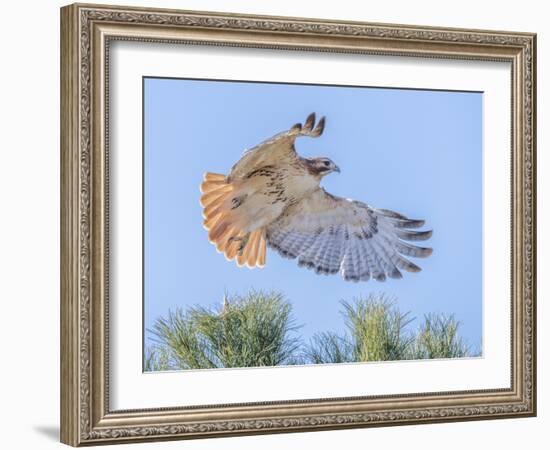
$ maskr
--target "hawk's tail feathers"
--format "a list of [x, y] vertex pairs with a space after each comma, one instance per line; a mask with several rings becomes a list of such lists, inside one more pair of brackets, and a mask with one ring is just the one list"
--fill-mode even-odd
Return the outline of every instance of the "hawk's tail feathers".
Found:
[[266, 236], [265, 229], [261, 228], [250, 233], [250, 235], [241, 255], [237, 256], [237, 264], [241, 266], [246, 264], [246, 266], [250, 268], [259, 267], [265, 267], [266, 243]]
[[208, 237], [210, 242], [215, 245], [218, 251], [225, 254], [227, 260], [235, 259], [239, 266], [245, 265], [250, 268], [265, 266], [266, 241], [264, 228], [248, 233], [240, 229], [235, 216], [231, 208], [234, 192], [234, 186], [226, 181], [226, 177], [220, 174], [206, 173], [200, 188], [202, 193], [200, 202], [203, 207], [204, 226], [208, 231]]
[[224, 175], [220, 174], [216, 174], [208, 172], [204, 174], [204, 179], [200, 187], [201, 193], [205, 194], [211, 191], [215, 190], [223, 185], [227, 184]]

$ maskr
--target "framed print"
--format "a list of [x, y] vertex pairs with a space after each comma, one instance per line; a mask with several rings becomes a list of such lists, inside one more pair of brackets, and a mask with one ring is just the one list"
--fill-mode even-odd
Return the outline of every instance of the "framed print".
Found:
[[457, 29], [76, 4], [61, 8], [61, 355], [61, 441], [74, 446], [99, 444], [530, 416], [536, 415], [536, 286], [535, 137], [536, 35], [528, 33]]

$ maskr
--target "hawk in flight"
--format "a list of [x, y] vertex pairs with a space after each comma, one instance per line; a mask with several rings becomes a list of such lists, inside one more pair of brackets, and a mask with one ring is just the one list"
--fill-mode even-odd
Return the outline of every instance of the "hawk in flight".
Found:
[[401, 270], [417, 272], [422, 269], [405, 257], [429, 257], [433, 249], [413, 245], [406, 241], [421, 241], [431, 238], [432, 231], [412, 231], [424, 225], [424, 220], [413, 220], [393, 211], [375, 208], [365, 203], [335, 196], [320, 187], [321, 178], [333, 172], [340, 172], [338, 166], [327, 157], [305, 158], [297, 154], [294, 145], [296, 138], [303, 136], [316, 138], [322, 134], [326, 122], [323, 116], [315, 126], [315, 114], [310, 114], [302, 127], [300, 123], [246, 151], [228, 175], [205, 173], [201, 188], [201, 204], [203, 208], [204, 225], [208, 232], [209, 241], [230, 260], [236, 259], [238, 266], [263, 267], [266, 263], [266, 244], [286, 258], [297, 259], [299, 265], [314, 270], [320, 274], [340, 274], [346, 281], [366, 281], [372, 278], [382, 282], [387, 278], [402, 278]]

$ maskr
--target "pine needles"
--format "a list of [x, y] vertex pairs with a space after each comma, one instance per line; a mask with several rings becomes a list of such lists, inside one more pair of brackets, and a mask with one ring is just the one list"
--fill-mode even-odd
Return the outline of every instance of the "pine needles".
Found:
[[417, 333], [412, 346], [411, 359], [457, 358], [470, 356], [470, 348], [458, 334], [459, 323], [455, 320], [453, 316], [448, 316], [441, 314], [432, 314], [425, 315], [424, 321]]
[[472, 356], [469, 348], [458, 334], [459, 323], [450, 315], [432, 313], [425, 316], [422, 324], [415, 333], [411, 331], [409, 325], [414, 321], [409, 312], [403, 313], [397, 308], [395, 299], [390, 298], [384, 294], [372, 294], [365, 298], [361, 297], [350, 303], [341, 301], [347, 332], [341, 336], [331, 332], [325, 332], [314, 335], [305, 351], [306, 358], [311, 364], [353, 362], [386, 361], [424, 359], [451, 358]]
[[155, 344], [148, 348], [144, 356], [144, 366], [146, 371], [177, 369], [191, 369], [270, 366], [297, 364], [314, 364], [468, 357], [472, 355], [468, 346], [458, 333], [459, 324], [452, 315], [438, 314], [427, 314], [416, 331], [412, 331], [410, 325], [414, 321], [409, 312], [402, 313], [396, 305], [396, 300], [382, 294], [373, 294], [355, 299], [351, 302], [341, 301], [342, 313], [346, 326], [346, 332], [342, 334], [326, 331], [315, 334], [308, 344], [302, 344], [292, 313], [291, 306], [279, 292], [252, 291], [243, 296], [226, 297], [219, 307], [193, 307], [183, 311], [179, 309], [169, 312], [168, 317], [158, 319], [151, 331]]
[[159, 371], [171, 370], [173, 368], [170, 359], [170, 353], [167, 347], [161, 346], [150, 346], [145, 349], [144, 360], [144, 369], [146, 372]]
[[353, 344], [345, 337], [340, 336], [333, 332], [322, 332], [314, 335], [309, 344], [304, 350], [304, 361], [313, 364], [335, 363], [356, 362]]
[[387, 361], [405, 359], [412, 339], [405, 331], [406, 326], [410, 323], [409, 313], [402, 314], [395, 306], [393, 301], [384, 295], [376, 295], [372, 294], [365, 298], [358, 298], [352, 303], [342, 302], [347, 327], [350, 333], [354, 350], [354, 361]]
[[179, 309], [169, 315], [167, 319], [158, 319], [151, 331], [156, 338], [157, 344], [169, 351], [172, 366], [179, 369], [189, 369], [272, 366], [288, 364], [292, 364], [300, 344], [299, 339], [293, 335], [297, 329], [291, 314], [291, 306], [280, 293], [268, 293], [253, 291], [243, 296], [226, 297], [223, 306], [216, 308], [194, 307], [185, 312]]

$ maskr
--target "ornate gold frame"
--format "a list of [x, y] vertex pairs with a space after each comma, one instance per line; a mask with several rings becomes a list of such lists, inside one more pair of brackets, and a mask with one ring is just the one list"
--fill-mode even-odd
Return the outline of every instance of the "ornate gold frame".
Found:
[[[536, 293], [535, 97], [536, 35], [525, 33], [423, 27], [247, 15], [75, 4], [61, 8], [61, 441], [74, 446], [165, 439], [191, 438], [466, 420], [532, 416], [536, 413], [535, 303]], [[108, 153], [107, 66], [110, 42], [116, 39], [334, 52], [507, 61], [512, 65], [512, 360], [512, 384], [509, 389], [336, 399], [151, 410], [110, 411], [108, 396], [108, 235]]]

